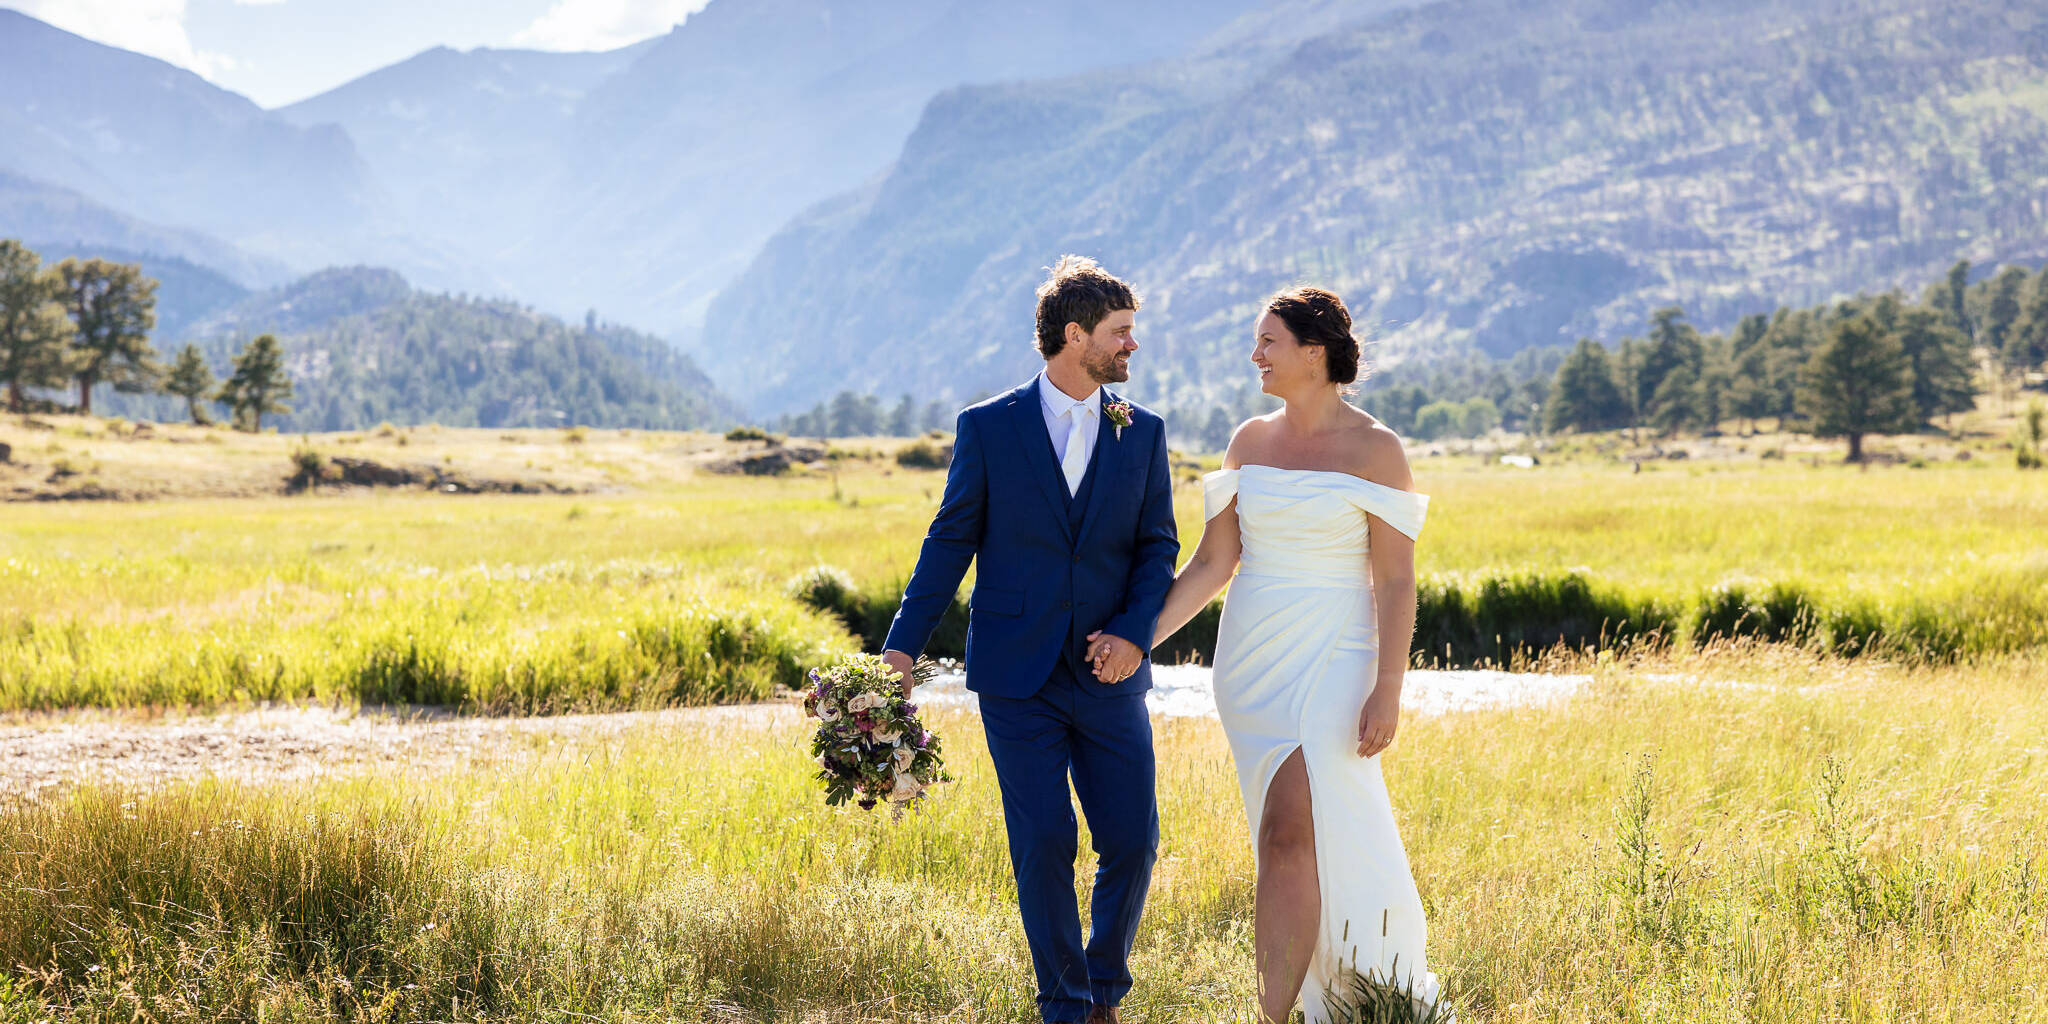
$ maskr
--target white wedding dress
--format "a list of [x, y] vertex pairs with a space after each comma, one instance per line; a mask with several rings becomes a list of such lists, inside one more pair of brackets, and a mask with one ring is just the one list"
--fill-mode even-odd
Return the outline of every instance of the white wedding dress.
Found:
[[1271, 779], [1294, 750], [1301, 749], [1310, 785], [1321, 904], [1319, 940], [1299, 999], [1309, 1024], [1327, 1021], [1326, 995], [1350, 993], [1353, 971], [1411, 989], [1415, 998], [1434, 1005], [1439, 987], [1426, 962], [1423, 909], [1396, 825], [1378, 759], [1357, 755], [1359, 713], [1375, 681], [1379, 646], [1368, 558], [1368, 513], [1412, 538], [1419, 533], [1429, 499], [1342, 473], [1250, 465], [1204, 476], [1205, 519], [1212, 519], [1236, 500], [1242, 551], [1240, 568], [1228, 591], [1215, 650], [1214, 689], [1221, 720], [1231, 747], [1255, 843]]

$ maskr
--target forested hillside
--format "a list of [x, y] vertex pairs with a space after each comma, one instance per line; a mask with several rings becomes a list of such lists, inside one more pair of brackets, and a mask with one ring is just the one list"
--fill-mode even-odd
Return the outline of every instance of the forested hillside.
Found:
[[2048, 239], [2048, 9], [2024, 0], [1851, 0], [1794, 6], [1750, 0], [1571, 1], [1451, 0], [1311, 38], [1280, 60], [1245, 69], [1226, 55], [1157, 65], [1142, 73], [958, 90], [935, 100], [892, 171], [874, 186], [823, 204], [785, 229], [711, 309], [706, 350], [744, 344], [761, 355], [727, 383], [761, 412], [803, 408], [832, 388], [969, 398], [1031, 373], [1031, 294], [1044, 266], [1066, 250], [1097, 256], [1144, 292], [1138, 397], [1171, 408], [1204, 408], [1237, 392], [1254, 305], [1278, 286], [1307, 279], [1337, 288], [1374, 332], [1387, 363], [1476, 351], [1497, 355], [1638, 331], [1648, 310], [1679, 304], [1705, 329], [1726, 329], [1745, 315], [1936, 278], [1955, 260], [2039, 260]]

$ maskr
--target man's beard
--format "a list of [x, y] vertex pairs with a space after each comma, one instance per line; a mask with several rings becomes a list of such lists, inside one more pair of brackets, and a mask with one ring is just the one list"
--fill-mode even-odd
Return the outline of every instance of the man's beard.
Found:
[[1128, 367], [1118, 360], [1121, 349], [1105, 353], [1098, 359], [1083, 359], [1083, 367], [1093, 381], [1099, 385], [1123, 382], [1129, 380]]

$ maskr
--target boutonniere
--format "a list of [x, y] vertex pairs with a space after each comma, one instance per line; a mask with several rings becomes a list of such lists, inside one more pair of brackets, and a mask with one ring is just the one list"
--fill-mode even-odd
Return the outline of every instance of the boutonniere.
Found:
[[1120, 400], [1105, 403], [1103, 409], [1106, 418], [1113, 424], [1115, 438], [1120, 441], [1122, 429], [1132, 424], [1131, 406], [1126, 402]]

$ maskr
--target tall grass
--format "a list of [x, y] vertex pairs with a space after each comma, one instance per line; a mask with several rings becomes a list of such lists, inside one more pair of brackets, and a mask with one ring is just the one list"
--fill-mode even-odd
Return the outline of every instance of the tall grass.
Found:
[[[0, 958], [11, 981], [0, 1019], [500, 1020], [1035, 1021], [992, 771], [972, 718], [938, 712], [958, 781], [903, 820], [822, 806], [795, 715], [715, 728], [670, 723], [436, 780], [396, 774], [261, 790], [200, 787], [141, 798], [90, 792], [0, 818]], [[2035, 783], [2048, 737], [2048, 667], [2036, 656], [1919, 669], [1759, 648], [1722, 647], [1700, 655], [1592, 665], [1593, 684], [1569, 705], [1408, 720], [1386, 764], [1390, 790], [1431, 924], [1431, 958], [1463, 1020], [1767, 1021], [2032, 1020], [2048, 1014], [2048, 893], [2040, 883], [2048, 797]], [[1245, 1020], [1250, 1001], [1252, 859], [1227, 748], [1211, 720], [1159, 722], [1162, 847], [1124, 1016], [1135, 1022]]]
[[[746, 699], [766, 693], [804, 658], [880, 642], [936, 501], [943, 474], [844, 459], [834, 481], [818, 477], [646, 481], [642, 493], [454, 498], [419, 494], [10, 507], [0, 535], [0, 709], [103, 704], [206, 704], [283, 697], [429, 701], [492, 709], [556, 710]], [[1569, 466], [1521, 474], [1429, 459], [1418, 465], [1418, 485], [1435, 498], [1418, 556], [1424, 579], [1417, 649], [1424, 661], [1453, 665], [1509, 663], [1550, 647], [1768, 637], [1822, 649], [1943, 659], [2048, 643], [2048, 563], [2039, 540], [2048, 476], [1981, 466], [1861, 472], [1792, 466], [1662, 469], [1638, 476]], [[820, 563], [842, 567], [848, 583], [835, 594], [792, 600], [791, 579]], [[1216, 623], [1214, 608], [1177, 636], [1163, 658], [1207, 657]], [[1199, 493], [1187, 482], [1176, 492], [1185, 550], [1200, 536]], [[933, 650], [955, 654], [964, 641], [964, 607], [942, 622]]]

